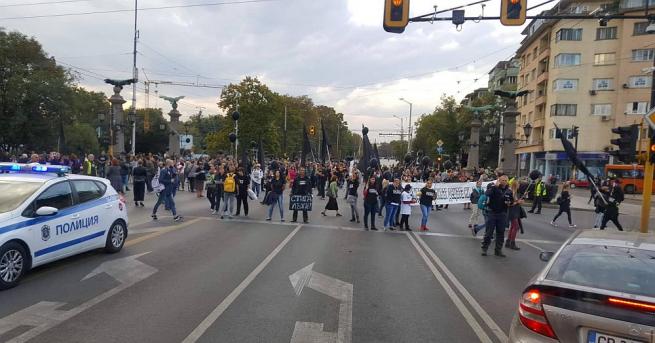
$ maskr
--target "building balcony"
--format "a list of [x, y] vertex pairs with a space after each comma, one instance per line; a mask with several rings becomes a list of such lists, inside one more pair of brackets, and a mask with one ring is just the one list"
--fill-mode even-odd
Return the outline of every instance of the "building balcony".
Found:
[[541, 48], [539, 49], [539, 53], [538, 58], [540, 61], [545, 58], [548, 58], [550, 54], [550, 50], [549, 46], [544, 47], [546, 48]]
[[543, 147], [544, 142], [543, 139], [540, 138], [540, 139], [531, 140], [527, 142], [521, 142], [518, 147], [520, 148], [535, 147]]
[[537, 78], [537, 83], [541, 83], [548, 80], [548, 71], [544, 71], [538, 75]]
[[546, 101], [546, 93], [544, 92], [542, 93], [537, 93], [537, 96], [535, 100], [535, 106], [538, 106], [544, 104]]

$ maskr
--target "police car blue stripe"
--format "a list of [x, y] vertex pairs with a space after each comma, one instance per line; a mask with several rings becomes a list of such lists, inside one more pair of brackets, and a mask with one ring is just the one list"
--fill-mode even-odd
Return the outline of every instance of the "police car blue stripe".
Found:
[[0, 227], [0, 234], [20, 229], [26, 227], [34, 225], [78, 212], [86, 210], [118, 199], [118, 195], [114, 195], [112, 196], [104, 197], [93, 201], [87, 202], [70, 207], [59, 211], [56, 215], [50, 216], [39, 217], [31, 219], [26, 220], [22, 222], [17, 223], [6, 226]]
[[52, 246], [35, 252], [33, 256], [38, 257], [50, 253], [75, 245], [94, 239], [98, 237], [104, 236], [106, 231], [104, 230], [85, 236], [69, 241]]

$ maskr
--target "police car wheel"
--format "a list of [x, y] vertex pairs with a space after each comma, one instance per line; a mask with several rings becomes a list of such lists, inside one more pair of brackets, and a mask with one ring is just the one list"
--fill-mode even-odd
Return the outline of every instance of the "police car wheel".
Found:
[[0, 247], [0, 290], [8, 289], [16, 286], [23, 275], [28, 265], [27, 256], [26, 252], [23, 246], [15, 242], [10, 242]]
[[107, 236], [105, 250], [110, 253], [114, 253], [120, 251], [124, 245], [127, 234], [127, 230], [125, 224], [121, 221], [115, 221], [112, 225]]

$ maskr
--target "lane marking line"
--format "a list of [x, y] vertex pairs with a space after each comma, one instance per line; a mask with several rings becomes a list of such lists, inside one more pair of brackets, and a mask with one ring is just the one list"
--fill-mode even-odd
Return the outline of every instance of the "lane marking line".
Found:
[[438, 257], [419, 235], [416, 235], [417, 240], [437, 264], [448, 278], [478, 314], [498, 339], [502, 342], [508, 342], [508, 337], [505, 333], [490, 316], [479, 304], [475, 299], [454, 275]]
[[228, 308], [238, 297], [267, 266], [271, 261], [301, 229], [303, 225], [301, 224], [296, 227], [250, 274], [210, 313], [181, 343], [193, 343], [200, 339], [201, 337], [210, 327]]
[[138, 244], [144, 241], [157, 237], [166, 233], [174, 231], [193, 224], [201, 220], [197, 218], [187, 221], [186, 221], [174, 226], [166, 227], [161, 228], [161, 230], [147, 234], [143, 236], [129, 240], [125, 242], [124, 247], [130, 247], [134, 245]]
[[539, 247], [538, 246], [527, 241], [524, 241], [523, 243], [540, 251], [540, 252], [544, 252], [545, 250]]
[[493, 343], [493, 342], [472, 314], [436, 267], [425, 254], [411, 234], [405, 233], [411, 243], [422, 258], [439, 283], [446, 292], [472, 329], [482, 343]]

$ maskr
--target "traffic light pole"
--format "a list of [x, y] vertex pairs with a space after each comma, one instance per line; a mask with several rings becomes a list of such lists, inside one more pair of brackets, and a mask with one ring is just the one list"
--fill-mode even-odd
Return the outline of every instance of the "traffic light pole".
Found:
[[[652, 153], [651, 148], [655, 142], [655, 132], [651, 129], [649, 129], [650, 144], [648, 148], [647, 158], [645, 162], [644, 175], [643, 199], [641, 215], [640, 230], [643, 233], [647, 233], [648, 231], [650, 217], [651, 201], [653, 183], [654, 171], [654, 161], [651, 160]], [[650, 104], [651, 108], [655, 107], [655, 58], [653, 64], [654, 68], [652, 71]]]

